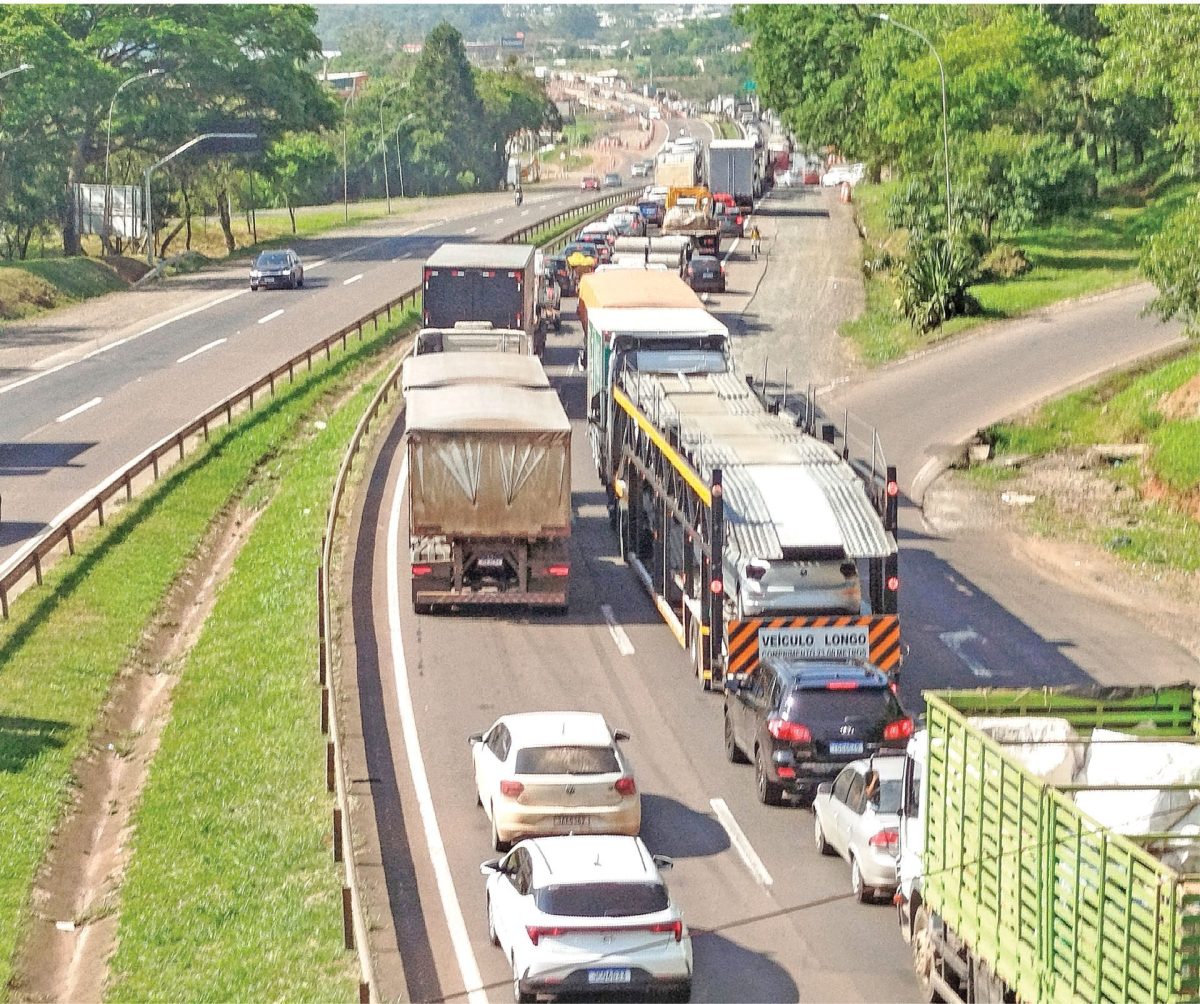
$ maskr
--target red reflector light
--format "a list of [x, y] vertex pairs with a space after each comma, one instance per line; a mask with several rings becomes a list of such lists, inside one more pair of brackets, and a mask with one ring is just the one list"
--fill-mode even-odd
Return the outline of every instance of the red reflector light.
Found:
[[637, 793], [636, 783], [632, 777], [622, 777], [615, 783], [614, 788], [619, 794], [627, 796]]
[[427, 575], [432, 572], [432, 567], [428, 565], [413, 565], [411, 568], [411, 573], [413, 577], [418, 577]]
[[719, 579], [714, 579], [710, 584], [710, 590], [713, 595], [721, 595], [723, 592], [723, 582]]
[[886, 583], [887, 591], [894, 592], [898, 591], [899, 583], [899, 577], [894, 575], [888, 577]]
[[501, 794], [511, 797], [517, 797], [523, 792], [524, 788], [523, 784], [519, 781], [507, 780], [501, 780], [499, 787]]
[[894, 851], [898, 849], [899, 843], [898, 829], [894, 828], [886, 828], [870, 837], [868, 843], [872, 846]]
[[792, 766], [779, 765], [776, 771], [778, 776], [781, 778], [791, 779], [795, 777], [795, 770]]
[[550, 576], [559, 577], [567, 577], [569, 573], [569, 565], [565, 564], [556, 564], [548, 567], [547, 572]]
[[884, 740], [891, 741], [910, 738], [913, 734], [914, 729], [913, 720], [908, 717], [892, 722], [885, 726], [883, 733]]
[[812, 741], [811, 730], [804, 724], [795, 723], [776, 718], [770, 718], [767, 723], [768, 732], [774, 737], [782, 741], [808, 743]]
[[888, 481], [886, 488], [887, 495], [890, 497], [894, 497], [898, 495], [899, 490], [897, 481]]
[[858, 689], [859, 685], [858, 681], [854, 680], [835, 680], [827, 682], [825, 690], [851, 690]]

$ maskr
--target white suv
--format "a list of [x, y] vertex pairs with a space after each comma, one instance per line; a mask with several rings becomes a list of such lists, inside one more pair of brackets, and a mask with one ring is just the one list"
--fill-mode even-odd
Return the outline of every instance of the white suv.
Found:
[[660, 995], [672, 1000], [688, 1001], [691, 994], [693, 958], [689, 932], [658, 871], [671, 865], [670, 859], [650, 855], [640, 838], [608, 835], [542, 837], [521, 841], [504, 857], [480, 865], [486, 881], [487, 918], [490, 941], [501, 948], [513, 968], [513, 996], [516, 1001], [534, 1001], [538, 994], [584, 994], [589, 997], [608, 992], [644, 999]]

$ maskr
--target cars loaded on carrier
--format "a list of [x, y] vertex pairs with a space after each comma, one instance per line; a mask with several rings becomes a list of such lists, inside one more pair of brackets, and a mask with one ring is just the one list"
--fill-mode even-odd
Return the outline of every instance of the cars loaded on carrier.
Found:
[[785, 793], [807, 801], [814, 796], [819, 784], [836, 776], [845, 765], [886, 748], [903, 749], [913, 733], [913, 721], [902, 708], [885, 673], [866, 663], [766, 658], [746, 681], [731, 676], [725, 683], [724, 733], [727, 758], [732, 762], [753, 762], [758, 798], [765, 804], [780, 805]]
[[528, 836], [579, 833], [639, 834], [641, 822], [641, 801], [630, 764], [618, 744], [628, 738], [627, 732], [610, 730], [602, 715], [589, 712], [531, 712], [501, 716], [487, 732], [470, 736], [478, 801], [490, 821], [493, 848], [505, 851], [512, 841]]
[[639, 837], [606, 835], [541, 837], [520, 841], [504, 858], [484, 862], [479, 868], [486, 877], [486, 914], [489, 938], [512, 964], [514, 1001], [533, 1002], [539, 994], [597, 996], [605, 993], [636, 1000], [662, 998], [687, 1002], [692, 989], [693, 959], [690, 933], [659, 872], [672, 865], [669, 858], [651, 855]]
[[250, 270], [250, 290], [256, 291], [261, 287], [285, 287], [292, 290], [304, 286], [304, 269], [299, 257], [293, 250], [282, 250], [264, 251], [255, 258]]
[[896, 754], [855, 761], [844, 768], [833, 781], [820, 784], [813, 801], [815, 846], [821, 854], [841, 856], [850, 865], [852, 894], [862, 904], [877, 894], [890, 900], [896, 889], [899, 848], [899, 815], [902, 780], [905, 763], [903, 755]]
[[580, 186], [581, 190], [600, 190], [600, 182], [599, 178], [593, 175], [586, 175], [581, 179]]

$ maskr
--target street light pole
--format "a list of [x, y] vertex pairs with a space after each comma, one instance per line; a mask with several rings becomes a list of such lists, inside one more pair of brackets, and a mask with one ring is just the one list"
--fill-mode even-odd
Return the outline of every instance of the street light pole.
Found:
[[398, 174], [400, 186], [400, 198], [405, 199], [401, 151], [399, 141], [399, 131], [404, 124], [415, 117], [416, 112], [410, 112], [400, 120], [394, 130], [395, 141], [396, 145], [396, 157]]
[[32, 68], [32, 64], [23, 63], [16, 67], [5, 71], [0, 72], [0, 80], [11, 75], [28, 70]]
[[880, 12], [875, 15], [879, 20], [893, 25], [916, 36], [927, 45], [933, 54], [939, 68], [942, 106], [942, 122], [945, 174], [947, 230], [947, 240], [949, 240], [952, 226], [952, 210], [948, 132], [947, 92], [944, 65], [934, 45], [922, 32], [897, 20], [886, 13]]
[[386, 206], [386, 211], [389, 216], [392, 212], [390, 194], [390, 183], [388, 177], [386, 134], [384, 131], [384, 109], [385, 97], [381, 95], [380, 104], [380, 125], [384, 175]]
[[111, 122], [117, 98], [123, 89], [136, 81], [159, 75], [165, 71], [155, 68], [129, 78], [118, 86], [111, 100], [106, 122], [106, 144], [104, 178], [104, 185], [105, 189], [104, 202], [103, 236], [107, 241], [111, 228], [111, 193], [109, 185], [109, 165], [111, 142]]

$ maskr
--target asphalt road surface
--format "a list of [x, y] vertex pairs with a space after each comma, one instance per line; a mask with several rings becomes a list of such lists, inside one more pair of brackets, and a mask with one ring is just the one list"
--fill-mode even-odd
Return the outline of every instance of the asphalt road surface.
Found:
[[[358, 693], [366, 760], [382, 862], [375, 916], [391, 917], [376, 933], [383, 995], [432, 1000], [507, 995], [512, 971], [487, 939], [480, 862], [492, 856], [486, 817], [476, 805], [467, 738], [507, 711], [570, 708], [597, 710], [634, 737], [627, 746], [644, 800], [643, 835], [651, 851], [671, 855], [677, 863], [667, 878], [693, 932], [696, 967], [694, 1001], [916, 1000], [918, 988], [890, 906], [852, 903], [848, 867], [816, 853], [808, 810], [764, 807], [755, 798], [751, 768], [725, 762], [721, 730], [722, 698], [701, 691], [685, 656], [619, 557], [587, 443], [581, 377], [572, 366], [581, 339], [577, 325], [550, 339], [546, 365], [573, 419], [574, 523], [570, 614], [564, 618], [512, 612], [486, 616], [414, 616], [409, 599], [400, 427], [383, 442], [362, 498], [352, 561], [352, 629]], [[714, 299], [716, 313], [739, 314], [767, 264], [744, 261], [744, 241], [728, 263], [731, 293]]]

